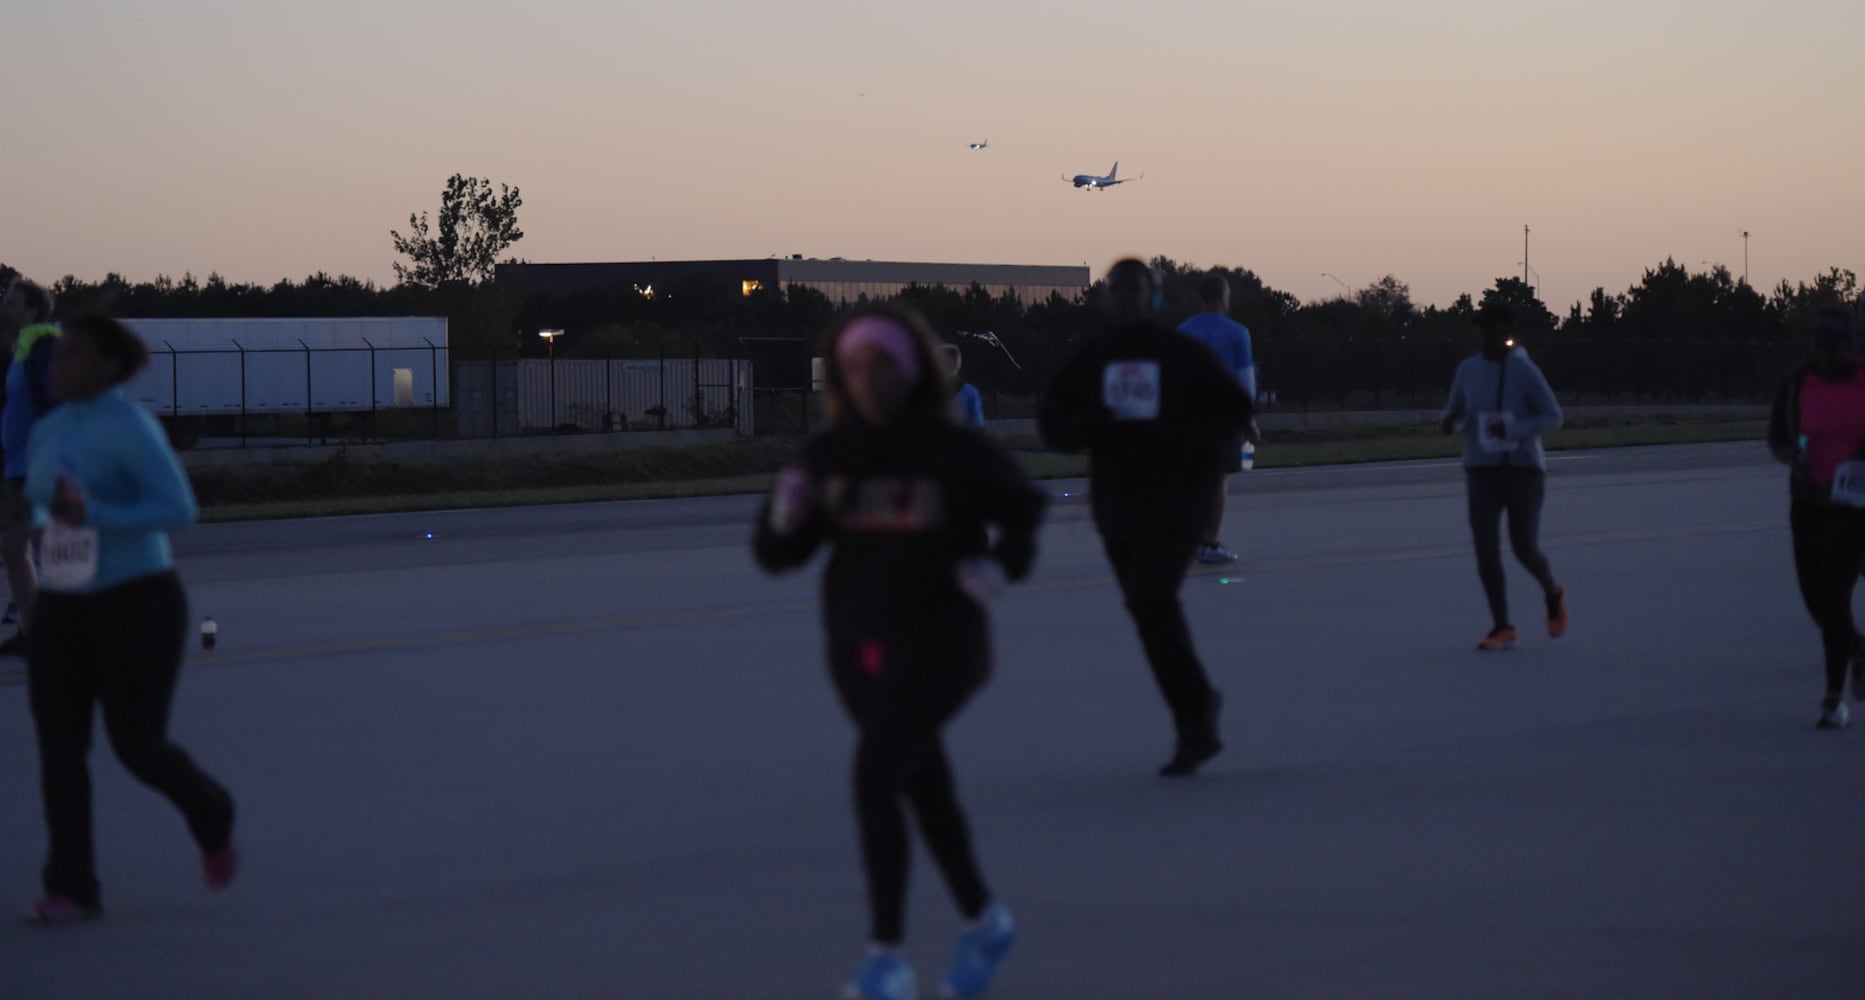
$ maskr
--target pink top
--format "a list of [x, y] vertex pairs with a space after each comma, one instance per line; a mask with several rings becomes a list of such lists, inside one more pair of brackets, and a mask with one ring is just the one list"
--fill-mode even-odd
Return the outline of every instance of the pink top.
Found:
[[1803, 383], [1800, 396], [1800, 432], [1805, 437], [1808, 473], [1821, 487], [1830, 487], [1840, 464], [1860, 455], [1865, 448], [1865, 367], [1850, 380], [1836, 383], [1827, 381], [1816, 374], [1809, 374]]

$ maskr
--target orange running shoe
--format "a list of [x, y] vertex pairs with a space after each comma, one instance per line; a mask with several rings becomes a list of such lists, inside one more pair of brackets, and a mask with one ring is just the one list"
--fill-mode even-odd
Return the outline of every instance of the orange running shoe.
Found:
[[1493, 629], [1478, 645], [1478, 650], [1486, 652], [1511, 650], [1515, 647], [1518, 637], [1517, 629], [1511, 625], [1504, 625]]
[[1569, 623], [1569, 619], [1566, 596], [1564, 588], [1557, 588], [1556, 592], [1548, 601], [1548, 632], [1550, 637], [1558, 639], [1564, 635]]

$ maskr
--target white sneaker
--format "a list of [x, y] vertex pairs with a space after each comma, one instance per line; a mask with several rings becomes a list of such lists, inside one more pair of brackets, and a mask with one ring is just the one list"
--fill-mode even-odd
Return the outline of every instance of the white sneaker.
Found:
[[1823, 703], [1820, 717], [1815, 728], [1824, 729], [1840, 729], [1847, 728], [1850, 722], [1849, 711], [1842, 699], [1833, 699]]
[[1221, 544], [1201, 546], [1196, 557], [1198, 562], [1205, 565], [1217, 565], [1233, 563], [1239, 561], [1239, 557], [1230, 551]]

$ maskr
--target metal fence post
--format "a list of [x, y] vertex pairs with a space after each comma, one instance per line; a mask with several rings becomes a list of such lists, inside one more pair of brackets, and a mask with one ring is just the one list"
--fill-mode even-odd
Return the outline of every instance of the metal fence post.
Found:
[[235, 339], [234, 344], [239, 353], [241, 382], [240, 421], [241, 448], [245, 448], [248, 444], [248, 393], [246, 351]]
[[314, 432], [314, 402], [311, 357], [311, 349], [300, 337], [299, 342], [305, 353], [306, 396], [306, 424], [307, 444], [312, 445], [316, 444]]
[[430, 349], [430, 398], [432, 402], [432, 416], [433, 439], [438, 440], [440, 436], [440, 412], [437, 357], [437, 348], [430, 339], [424, 336], [423, 340], [427, 343]]

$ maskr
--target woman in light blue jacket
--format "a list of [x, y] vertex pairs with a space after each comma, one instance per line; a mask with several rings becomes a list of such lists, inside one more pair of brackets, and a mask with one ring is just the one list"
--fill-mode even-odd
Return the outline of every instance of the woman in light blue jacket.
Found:
[[184, 655], [188, 613], [185, 593], [174, 571], [168, 532], [193, 523], [197, 510], [191, 487], [158, 422], [119, 388], [148, 363], [147, 349], [132, 331], [114, 319], [90, 317], [68, 321], [52, 358], [52, 389], [65, 403], [38, 423], [31, 436], [25, 491], [35, 522], [42, 525], [40, 597], [32, 610], [27, 653], [30, 699], [41, 758], [41, 781], [51, 852], [43, 872], [45, 896], [26, 913], [32, 923], [59, 924], [94, 918], [103, 912], [94, 859], [88, 763], [93, 717], [101, 705], [106, 734], [125, 769], [180, 808], [202, 853], [204, 881], [213, 890], [231, 883], [240, 858], [232, 840], [234, 805], [228, 792], [167, 738], [170, 709]]
[[1556, 581], [1538, 540], [1541, 510], [1545, 496], [1546, 464], [1540, 436], [1561, 426], [1564, 414], [1540, 369], [1513, 343], [1514, 313], [1503, 303], [1486, 303], [1477, 316], [1483, 350], [1464, 361], [1457, 371], [1442, 419], [1445, 434], [1462, 424], [1469, 513], [1480, 575], [1492, 616], [1492, 628], [1477, 646], [1480, 651], [1512, 649], [1519, 636], [1510, 620], [1500, 545], [1500, 520], [1505, 510], [1508, 514], [1510, 543], [1515, 555], [1543, 588], [1549, 636], [1559, 638], [1568, 626], [1566, 592]]

